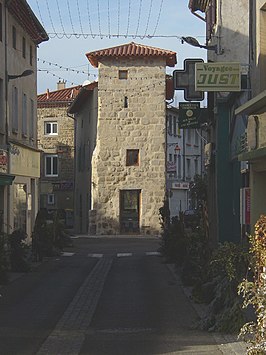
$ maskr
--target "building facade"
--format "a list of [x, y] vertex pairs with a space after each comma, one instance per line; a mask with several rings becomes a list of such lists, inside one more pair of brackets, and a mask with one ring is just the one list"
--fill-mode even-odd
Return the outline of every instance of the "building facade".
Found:
[[0, 212], [1, 230], [9, 233], [17, 229], [22, 229], [30, 238], [34, 223], [36, 214], [38, 210], [38, 181], [40, 174], [40, 153], [37, 148], [37, 106], [36, 102], [37, 94], [37, 46], [49, 38], [25, 0], [4, 1], [0, 0], [0, 51], [1, 55], [0, 68], [0, 195]]
[[86, 54], [91, 64], [99, 69], [98, 90], [98, 112], [96, 145], [92, 157], [92, 208], [89, 228], [96, 234], [122, 234], [126, 233], [145, 234], [160, 234], [159, 208], [163, 206], [165, 196], [166, 180], [165, 172], [166, 136], [165, 128], [166, 110], [165, 98], [166, 94], [166, 79], [165, 66], [173, 67], [176, 63], [176, 53], [174, 52], [133, 43], [92, 52]]
[[94, 82], [83, 86], [74, 100], [68, 109], [68, 114], [73, 115], [73, 120], [75, 120], [75, 180], [74, 219], [74, 227], [75, 233], [82, 234], [94, 234], [95, 230], [89, 230], [89, 218], [93, 218], [93, 211], [90, 216], [89, 216], [91, 209], [91, 189], [92, 183], [91, 174], [92, 170], [91, 167], [92, 155], [96, 145], [97, 133], [98, 97], [98, 82]]
[[248, 122], [247, 129], [247, 139], [244, 152], [239, 155], [239, 159], [249, 173], [249, 178], [243, 192], [243, 212], [242, 210], [243, 219], [247, 219], [251, 225], [251, 229], [254, 230], [254, 226], [261, 214], [266, 214], [266, 205], [265, 201], [266, 187], [266, 107], [266, 2], [262, 0], [252, 1], [250, 12], [250, 23], [251, 23], [249, 35], [251, 72], [251, 96], [249, 100], [241, 105], [235, 110], [235, 115], [247, 117]]
[[238, 160], [238, 156], [241, 151], [247, 123], [246, 115], [235, 116], [235, 109], [249, 99], [250, 94], [249, 71], [250, 67], [249, 62], [249, 11], [250, 1], [244, 0], [233, 2], [229, 0], [222, 1], [218, 0], [189, 0], [189, 9], [196, 15], [198, 20], [206, 21], [206, 45], [208, 62], [226, 64], [239, 63], [241, 68], [241, 88], [237, 91], [231, 91], [224, 88], [208, 89], [208, 103], [209, 115], [208, 140], [210, 157], [207, 168], [208, 180], [208, 202], [210, 234], [214, 243], [228, 241], [237, 242], [241, 240], [241, 204], [240, 195], [246, 179], [246, 173]]
[[41, 152], [41, 166], [40, 189], [40, 207], [45, 209], [51, 213], [56, 211], [60, 212], [60, 218], [64, 220], [67, 228], [73, 228], [74, 224], [74, 162], [75, 156], [74, 151], [75, 147], [74, 136], [75, 123], [72, 117], [67, 116], [67, 109], [79, 91], [79, 86], [65, 88], [64, 82], [58, 82], [58, 90], [49, 93], [49, 89], [45, 94], [38, 95], [38, 107], [37, 111], [38, 119], [38, 147]]
[[197, 207], [191, 198], [189, 189], [196, 174], [202, 176], [204, 173], [204, 146], [206, 141], [205, 132], [201, 129], [181, 129], [178, 127], [179, 117], [179, 111], [177, 108], [167, 105], [166, 115], [167, 119], [167, 152], [166, 156], [167, 160], [166, 170], [167, 174], [167, 188], [169, 203], [170, 214], [171, 218], [175, 216], [179, 216], [179, 212], [183, 212], [188, 209], [193, 209]]

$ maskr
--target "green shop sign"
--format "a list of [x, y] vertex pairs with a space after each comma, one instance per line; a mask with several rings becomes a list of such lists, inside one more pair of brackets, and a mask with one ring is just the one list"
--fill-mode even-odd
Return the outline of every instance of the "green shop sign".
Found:
[[205, 92], [214, 91], [228, 92], [237, 91], [241, 91], [241, 68], [240, 63], [226, 62], [214, 63], [196, 63], [195, 65], [196, 69], [195, 74], [195, 90], [198, 91], [207, 91]]
[[201, 124], [205, 121], [206, 121], [208, 116], [204, 117], [203, 112], [207, 114], [206, 109], [200, 109], [200, 103], [196, 102], [180, 102], [179, 105], [179, 117], [178, 124], [179, 128], [200, 128]]

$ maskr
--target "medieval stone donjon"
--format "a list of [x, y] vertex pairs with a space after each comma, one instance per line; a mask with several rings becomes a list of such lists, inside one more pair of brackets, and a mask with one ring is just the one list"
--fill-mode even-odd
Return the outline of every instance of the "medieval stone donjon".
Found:
[[133, 43], [91, 52], [86, 54], [91, 64], [99, 69], [98, 90], [98, 116], [96, 145], [92, 159], [92, 211], [90, 221], [90, 232], [97, 234], [122, 234], [126, 233], [147, 234], [158, 234], [160, 230], [159, 208], [163, 206], [165, 194], [165, 131], [166, 107], [165, 103], [166, 93], [166, 66], [173, 67], [176, 63], [176, 53], [171, 51]]

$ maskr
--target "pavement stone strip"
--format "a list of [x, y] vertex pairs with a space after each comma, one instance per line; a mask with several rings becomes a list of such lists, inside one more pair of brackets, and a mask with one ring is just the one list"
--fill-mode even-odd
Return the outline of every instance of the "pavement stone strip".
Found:
[[79, 289], [77, 293], [56, 326], [54, 330], [45, 341], [36, 355], [50, 355], [55, 354], [74, 355], [78, 355], [85, 338], [85, 332], [89, 327], [105, 282], [107, 276], [112, 264], [112, 259], [106, 258], [99, 259], [92, 271]]

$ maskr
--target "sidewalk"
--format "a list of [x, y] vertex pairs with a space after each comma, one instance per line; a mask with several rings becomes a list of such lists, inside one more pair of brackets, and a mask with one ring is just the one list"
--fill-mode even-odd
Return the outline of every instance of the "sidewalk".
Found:
[[[214, 333], [210, 333], [215, 340], [218, 346], [220, 351], [225, 355], [245, 355], [247, 352], [247, 346], [244, 342], [237, 340], [237, 335], [229, 334]], [[191, 295], [191, 288], [183, 286], [179, 276], [176, 271], [174, 264], [169, 264], [167, 265], [177, 282], [182, 288], [184, 293], [190, 301], [194, 309], [199, 317], [202, 318], [205, 313], [206, 306], [193, 302]]]

